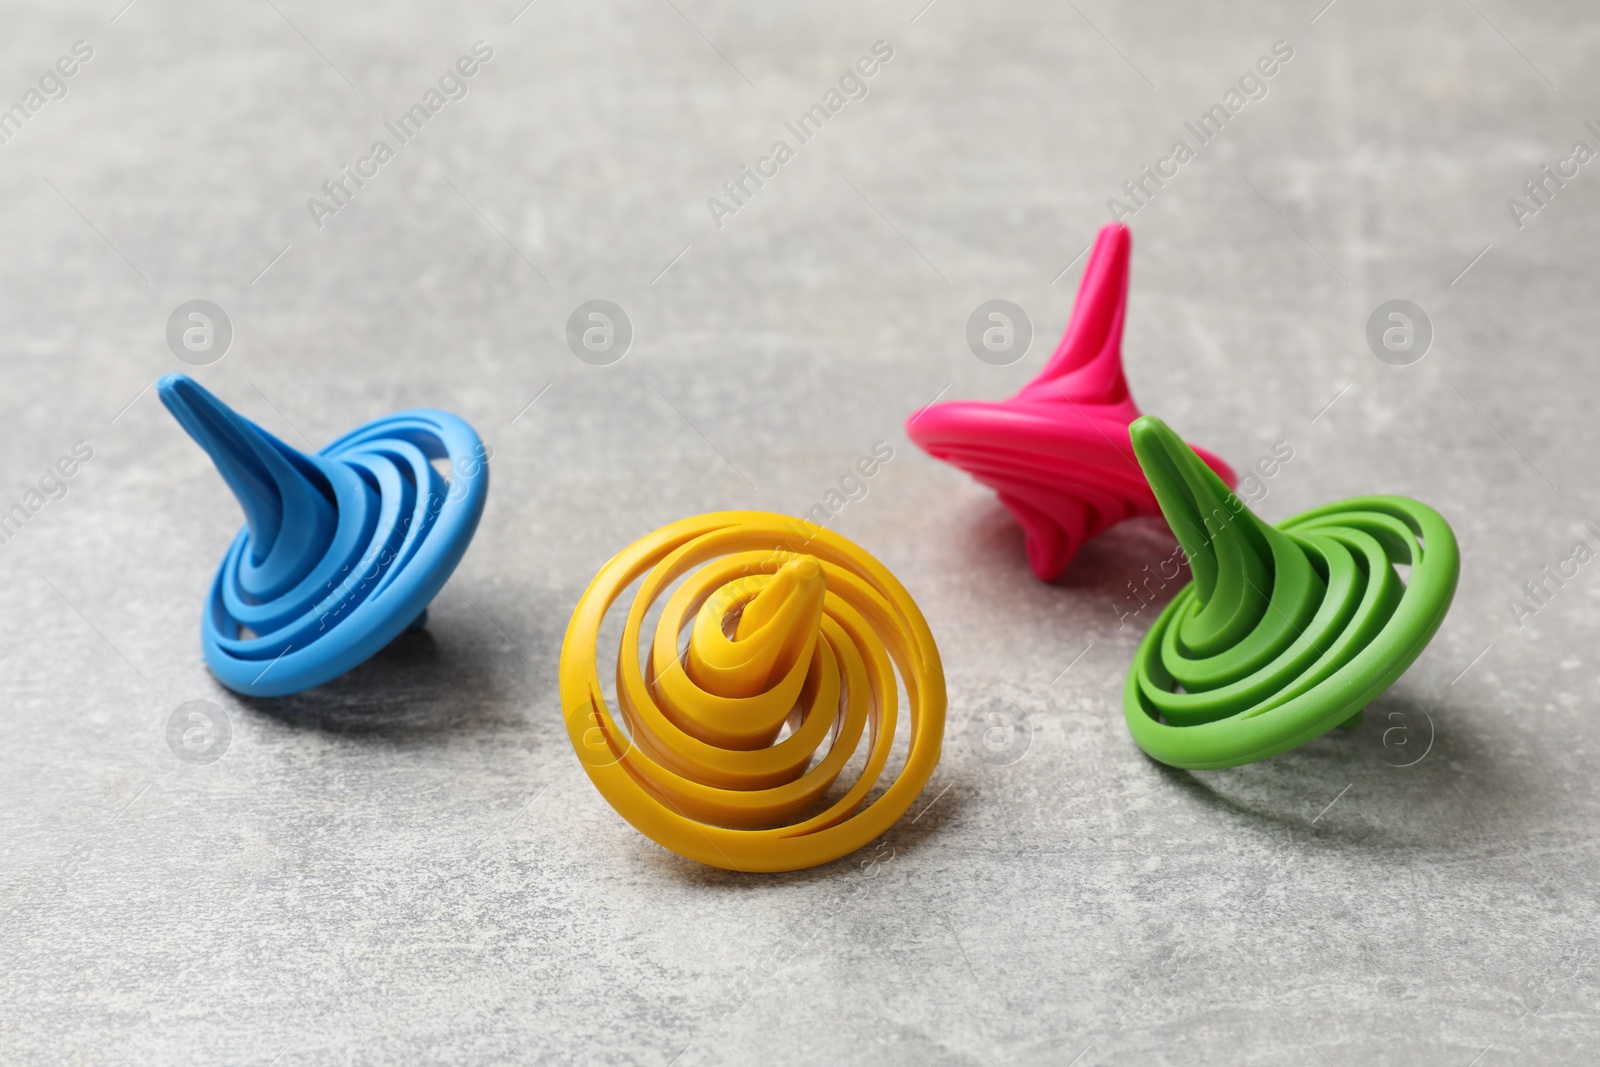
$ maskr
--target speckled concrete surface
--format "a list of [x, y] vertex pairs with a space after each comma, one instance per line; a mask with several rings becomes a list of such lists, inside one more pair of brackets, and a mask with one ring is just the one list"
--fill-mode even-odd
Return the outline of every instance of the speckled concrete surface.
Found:
[[[5, 6], [0, 95], [28, 116], [0, 151], [0, 511], [82, 440], [94, 453], [1, 549], [0, 1059], [76, 1063], [930, 1063], [1479, 1064], [1593, 1062], [1600, 1039], [1596, 945], [1597, 569], [1587, 565], [1543, 602], [1510, 606], [1600, 520], [1594, 359], [1600, 170], [1568, 160], [1575, 140], [1600, 148], [1600, 23], [1582, 2], [1117, 4], [828, 3], [781, 11], [687, 1], [211, 5], [113, 1]], [[1055, 585], [1030, 577], [1017, 530], [986, 492], [908, 445], [900, 420], [933, 396], [1001, 398], [1038, 370], [1070, 307], [1086, 247], [1124, 183], [1141, 176], [1279, 40], [1294, 57], [1136, 213], [1128, 372], [1142, 405], [1241, 466], [1287, 441], [1295, 456], [1263, 489], [1266, 518], [1365, 491], [1419, 495], [1455, 522], [1465, 558], [1457, 603], [1433, 645], [1357, 730], [1249, 768], [1188, 775], [1142, 758], [1121, 723], [1120, 682], [1148, 615], [1119, 620], [1129, 579], [1173, 545], [1161, 523], [1126, 524], [1090, 547]], [[625, 826], [592, 789], [568, 746], [551, 683], [571, 605], [609, 554], [667, 520], [722, 507], [808, 510], [880, 439], [895, 456], [833, 524], [889, 563], [921, 603], [943, 650], [951, 700], [944, 759], [910, 816], [862, 855], [805, 873], [761, 878], [699, 868]], [[181, 364], [164, 340], [168, 315], [191, 298], [215, 301], [233, 324], [232, 347], [197, 376], [290, 442], [320, 444], [358, 421], [424, 402], [462, 413], [493, 443], [493, 492], [476, 542], [420, 634], [325, 689], [270, 703], [220, 690], [198, 656], [197, 606], [240, 514], [147, 386]], [[706, 204], [880, 40], [894, 52], [848, 105], [736, 211], [715, 221]], [[479, 40], [493, 57], [337, 211], [315, 220], [306, 205]], [[997, 296], [1026, 308], [1039, 338], [1014, 366], [981, 363], [962, 338], [969, 313]], [[566, 349], [571, 310], [597, 296], [624, 307], [636, 336], [619, 363], [591, 367]], [[1367, 349], [1367, 317], [1390, 298], [1419, 303], [1435, 334], [1421, 361], [1393, 367]], [[166, 739], [174, 709], [194, 699], [223, 707], [231, 737], [214, 763], [179, 761]], [[1015, 762], [995, 767], [968, 745], [968, 717], [995, 698], [1027, 713]], [[1533, 202], [1521, 190], [1547, 164], [1577, 172]], [[93, 52], [67, 79], [45, 75], [80, 40]]]

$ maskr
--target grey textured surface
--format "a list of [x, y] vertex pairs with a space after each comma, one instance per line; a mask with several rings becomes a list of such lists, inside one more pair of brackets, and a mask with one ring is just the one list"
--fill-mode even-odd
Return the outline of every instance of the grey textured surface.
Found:
[[[1594, 520], [1597, 175], [1586, 166], [1519, 230], [1505, 201], [1600, 119], [1600, 27], [1586, 3], [1212, 3], [816, 4], [780, 11], [695, 2], [426, 4], [7, 4], [0, 99], [16, 100], [79, 38], [94, 56], [0, 153], [0, 474], [6, 508], [81, 438], [95, 456], [1, 551], [0, 1059], [75, 1063], [678, 1062], [1458, 1064], [1593, 1062], [1597, 1043], [1596, 573], [1588, 566], [1521, 625], [1508, 604]], [[1120, 682], [1144, 623], [1117, 624], [1124, 583], [1173, 544], [1160, 523], [1126, 524], [1090, 547], [1056, 585], [1031, 578], [1017, 530], [984, 490], [908, 445], [900, 420], [934, 396], [1000, 398], [1037, 371], [1062, 325], [1105, 203], [1280, 38], [1295, 57], [1137, 216], [1127, 359], [1141, 405], [1241, 466], [1285, 440], [1296, 450], [1258, 509], [1271, 520], [1344, 495], [1390, 490], [1427, 499], [1455, 522], [1465, 558], [1459, 596], [1436, 641], [1358, 730], [1238, 771], [1178, 774], [1143, 759], [1121, 723]], [[834, 523], [892, 567], [922, 605], [944, 653], [951, 702], [944, 760], [910, 816], [864, 855], [800, 874], [759, 878], [700, 868], [649, 843], [604, 805], [569, 750], [552, 685], [568, 612], [608, 555], [667, 520], [723, 507], [807, 510], [880, 438], [896, 456]], [[198, 656], [197, 606], [240, 515], [213, 471], [145, 387], [179, 364], [162, 338], [169, 312], [192, 297], [223, 305], [236, 331], [231, 351], [199, 378], [302, 447], [393, 409], [429, 402], [462, 413], [494, 444], [493, 491], [478, 539], [420, 635], [325, 689], [282, 702], [244, 702], [216, 686]], [[881, 38], [896, 50], [869, 88], [719, 230], [704, 203]], [[304, 204], [480, 38], [494, 59], [320, 231]], [[966, 316], [994, 296], [1026, 307], [1040, 335], [1024, 360], [995, 369], [965, 349]], [[638, 337], [615, 366], [585, 366], [562, 341], [568, 313], [597, 295], [626, 308]], [[1388, 367], [1366, 349], [1366, 317], [1391, 297], [1422, 304], [1437, 335], [1420, 363]], [[217, 763], [181, 763], [164, 740], [173, 709], [198, 698], [226, 708], [232, 743]], [[972, 709], [1000, 697], [1027, 711], [1032, 740], [1013, 766], [991, 767], [965, 741]]]

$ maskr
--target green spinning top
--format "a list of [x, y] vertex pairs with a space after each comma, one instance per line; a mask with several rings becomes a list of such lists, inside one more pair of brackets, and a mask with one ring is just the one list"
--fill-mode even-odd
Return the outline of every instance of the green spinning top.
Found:
[[[1164, 609], [1138, 648], [1125, 688], [1125, 716], [1135, 740], [1150, 757], [1179, 768], [1208, 769], [1241, 765], [1282, 753], [1342, 725], [1353, 729], [1365, 707], [1404, 672], [1433, 638], [1452, 601], [1459, 573], [1459, 551], [1451, 528], [1433, 508], [1398, 495], [1358, 497], [1313, 509], [1273, 527], [1255, 516], [1164, 422], [1143, 416], [1129, 427], [1135, 454], [1191, 567], [1192, 579]], [[1396, 566], [1411, 567], [1403, 580]]]

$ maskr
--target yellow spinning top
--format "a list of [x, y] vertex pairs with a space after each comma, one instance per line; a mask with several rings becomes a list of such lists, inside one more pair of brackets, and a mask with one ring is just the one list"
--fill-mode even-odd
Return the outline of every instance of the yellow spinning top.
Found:
[[[736, 511], [702, 515], [670, 524], [636, 542], [607, 562], [579, 601], [567, 631], [561, 656], [560, 687], [569, 735], [590, 779], [622, 817], [664, 847], [713, 866], [740, 871], [783, 871], [811, 867], [842, 857], [879, 836], [907, 810], [939, 760], [947, 700], [939, 654], [923, 616], [905, 589], [882, 564], [847, 539], [822, 529], [802, 541], [794, 519], [764, 512]], [[602, 688], [598, 665], [600, 627], [612, 605], [637, 579], [616, 659], [617, 708], [613, 711]], [[872, 799], [867, 799], [892, 760], [903, 683], [910, 712], [908, 746], [897, 777]], [[646, 614], [666, 594], [645, 663], [639, 654]], [[833, 786], [859, 751], [854, 781], [842, 791]]]

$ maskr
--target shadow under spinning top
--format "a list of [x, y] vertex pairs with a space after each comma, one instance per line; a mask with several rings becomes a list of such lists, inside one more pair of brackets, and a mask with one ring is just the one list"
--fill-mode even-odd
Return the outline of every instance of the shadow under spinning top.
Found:
[[[1141, 415], [1126, 384], [1120, 347], [1127, 299], [1131, 236], [1126, 226], [1112, 222], [1101, 229], [1086, 267], [1072, 315], [1057, 350], [1038, 376], [1014, 396], [1002, 402], [957, 401], [929, 406], [907, 418], [906, 434], [928, 453], [962, 468], [992, 489], [1024, 528], [1029, 562], [1039, 579], [1049, 581], [1062, 574], [1082, 544], [1125, 518], [1159, 514], [1157, 502], [1131, 453], [1127, 426]], [[1231, 488], [1238, 481], [1230, 466], [1206, 451], [1196, 452]]]
[[[1163, 610], [1139, 647], [1125, 687], [1124, 714], [1135, 740], [1147, 754], [1166, 764], [1193, 770], [1236, 766], [1283, 753], [1339, 726], [1355, 727], [1365, 706], [1391, 685], [1427, 646], [1448, 611], [1458, 582], [1459, 552], [1452, 530], [1434, 508], [1398, 495], [1358, 497], [1309, 510], [1274, 527], [1255, 516], [1163, 421], [1145, 416], [1131, 426], [1131, 441], [1169, 524], [1188, 557], [1192, 579]], [[1409, 565], [1405, 580], [1395, 568]]]
[[[158, 382], [160, 400], [209, 455], [243, 508], [247, 522], [223, 557], [202, 616], [202, 641], [207, 664], [224, 685], [247, 696], [283, 696], [327, 682], [371, 657], [402, 631], [424, 625], [427, 607], [463, 556], [481, 516], [488, 489], [488, 467], [482, 442], [466, 421], [440, 410], [416, 409], [381, 418], [348, 432], [314, 455], [298, 451], [236, 413], [188, 376], [172, 373]], [[434, 460], [448, 461], [449, 480], [435, 468]]]

